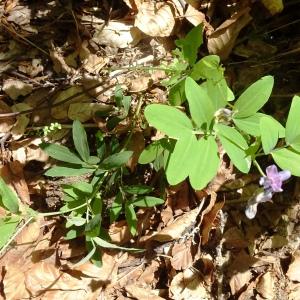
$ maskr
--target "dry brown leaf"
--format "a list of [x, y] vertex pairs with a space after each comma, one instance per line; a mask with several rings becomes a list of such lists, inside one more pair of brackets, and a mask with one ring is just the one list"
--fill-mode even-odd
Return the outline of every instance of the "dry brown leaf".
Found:
[[231, 51], [234, 46], [235, 41], [241, 29], [245, 27], [252, 19], [249, 13], [251, 8], [247, 7], [234, 15], [219, 26], [213, 33], [208, 36], [207, 46], [210, 54], [216, 54], [220, 56], [224, 61], [230, 55]]
[[191, 239], [186, 242], [182, 243], [175, 243], [175, 244], [172, 249], [172, 257], [170, 261], [172, 266], [175, 270], [184, 270], [190, 267], [193, 263], [193, 257], [191, 251], [191, 246], [192, 242]]
[[5, 80], [4, 80], [2, 89], [11, 99], [15, 100], [20, 96], [25, 96], [29, 94], [33, 89], [33, 88], [32, 84], [26, 83], [18, 79], [7, 79]]
[[256, 289], [264, 299], [266, 299], [270, 300], [275, 299], [275, 278], [273, 273], [271, 272], [267, 272], [261, 276], [256, 286]]
[[127, 149], [133, 151], [133, 154], [129, 160], [127, 164], [131, 171], [132, 172], [134, 171], [137, 165], [140, 154], [141, 154], [145, 147], [145, 141], [144, 136], [142, 132], [134, 132], [132, 136], [127, 147]]
[[203, 216], [202, 227], [202, 238], [201, 242], [203, 246], [205, 244], [207, 243], [209, 239], [209, 235], [212, 228], [213, 228], [214, 222], [219, 212], [222, 208], [225, 202], [223, 201], [224, 202], [219, 202], [215, 204], [211, 211], [207, 213], [207, 214]]
[[60, 48], [54, 46], [53, 42], [51, 42], [51, 49], [49, 49], [51, 60], [52, 58], [53, 65], [53, 69], [54, 69], [56, 73], [64, 73], [72, 75], [75, 71], [73, 67], [72, 69], [66, 62], [62, 52]]
[[[16, 120], [14, 119], [16, 118], [4, 118], [6, 119], [1, 119], [0, 126], [0, 134], [9, 133], [14, 124]], [[11, 109], [4, 101], [0, 100], [0, 113], [11, 113], [12, 111]]]
[[[17, 116], [17, 120], [15, 124], [13, 126], [11, 130], [11, 134], [12, 134], [14, 140], [18, 140], [19, 139], [24, 135], [26, 128], [28, 125], [30, 121], [29, 117], [26, 115], [25, 114]], [[25, 103], [17, 103], [11, 107], [13, 112], [18, 112], [25, 111], [32, 108], [27, 104]]]
[[224, 244], [227, 249], [236, 248], [247, 248], [248, 244], [249, 244], [246, 240], [243, 234], [239, 228], [235, 226], [230, 228], [223, 234]]
[[144, 284], [154, 287], [158, 281], [159, 279], [157, 276], [156, 272], [157, 272], [160, 266], [160, 263], [156, 260], [152, 260], [151, 262], [145, 269], [138, 279], [138, 283], [145, 285]]
[[175, 25], [175, 22], [173, 8], [170, 4], [166, 3], [157, 3], [153, 1], [149, 2], [144, 2], [139, 8], [138, 13], [135, 20], [135, 26], [139, 28], [141, 31], [150, 36], [157, 37], [165, 37], [170, 36], [172, 32]]
[[300, 298], [300, 284], [291, 284], [289, 287], [289, 289], [288, 300], [299, 300]]
[[130, 241], [131, 235], [126, 221], [125, 220], [121, 220], [110, 225], [108, 233], [112, 242], [114, 243], [123, 244], [129, 241]]
[[33, 295], [37, 296], [46, 292], [50, 289], [58, 289], [69, 293], [77, 291], [78, 293], [80, 286], [79, 281], [68, 274], [64, 272], [62, 272], [52, 264], [45, 262], [40, 262], [33, 265], [33, 267], [26, 271], [25, 276], [25, 283], [26, 287]]
[[300, 251], [298, 250], [293, 254], [293, 258], [291, 264], [290, 264], [286, 275], [287, 275], [288, 278], [293, 281], [300, 282]]
[[130, 80], [130, 84], [129, 91], [133, 93], [141, 92], [142, 91], [146, 91], [149, 87], [151, 81], [151, 77], [149, 76], [140, 76], [140, 77]]
[[195, 208], [179, 217], [172, 223], [153, 236], [152, 239], [155, 240], [162, 242], [165, 242], [174, 240], [178, 240], [178, 239], [183, 237], [184, 232], [191, 227], [195, 225], [196, 219], [199, 213], [199, 208]]
[[80, 94], [79, 96], [75, 96], [75, 95], [80, 93], [84, 91], [83, 90], [82, 88], [78, 86], [73, 86], [71, 87], [58, 93], [53, 103], [56, 104], [62, 101], [67, 98], [74, 96], [75, 98], [67, 102], [52, 108], [51, 113], [52, 117], [56, 119], [67, 119], [68, 117], [68, 110], [71, 102], [72, 103], [82, 103], [87, 102], [87, 98], [85, 94]]
[[170, 287], [170, 291], [173, 296], [172, 300], [173, 299], [180, 300], [186, 300], [184, 299], [193, 300], [210, 300], [211, 296], [205, 287], [204, 283], [201, 280], [200, 276], [197, 272], [190, 269], [184, 271], [175, 275], [171, 282]]
[[229, 283], [232, 295], [233, 294], [234, 295], [240, 291], [243, 287], [249, 283], [252, 277], [252, 273], [250, 269], [251, 265], [252, 267], [257, 260], [256, 258], [251, 257], [243, 251], [241, 251], [235, 258], [229, 269], [229, 279], [230, 277]]
[[96, 30], [94, 35], [92, 39], [96, 44], [109, 46], [115, 48], [126, 48], [130, 46], [135, 46], [141, 39], [142, 35], [139, 29], [131, 25], [133, 24], [114, 21], [110, 21], [108, 25], [104, 27], [102, 26], [96, 26]]
[[30, 295], [26, 288], [25, 283], [25, 276], [18, 266], [14, 266], [13, 264], [10, 265], [5, 267], [5, 275], [3, 281], [3, 286], [4, 290], [5, 298], [10, 300], [19, 299], [29, 298], [31, 296]]
[[5, 181], [8, 185], [13, 186], [22, 202], [28, 204], [30, 204], [30, 197], [28, 187], [24, 177], [23, 169], [23, 165], [18, 161], [12, 161], [6, 165], [1, 168], [0, 171], [1, 176]]
[[125, 290], [130, 294], [130, 296], [135, 298], [139, 300], [163, 300], [165, 299], [157, 295], [158, 291], [154, 291], [148, 288], [143, 288], [137, 285], [133, 284], [131, 285], [129, 285], [125, 286]]

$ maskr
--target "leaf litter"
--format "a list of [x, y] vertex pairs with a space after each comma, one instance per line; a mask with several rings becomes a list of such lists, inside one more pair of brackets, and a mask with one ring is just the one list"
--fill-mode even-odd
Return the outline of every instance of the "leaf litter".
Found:
[[[131, 119], [112, 101], [116, 84], [120, 84], [133, 98], [132, 110], [140, 112], [140, 102], [166, 102], [166, 89], [159, 83], [167, 76], [162, 70], [144, 71], [158, 65], [158, 61], [170, 61], [170, 49], [174, 48], [174, 40], [183, 37], [191, 26], [204, 25], [207, 52], [220, 55], [223, 61], [229, 60], [227, 79], [235, 87], [248, 85], [249, 78], [259, 76], [256, 72], [265, 73], [266, 69], [285, 75], [285, 66], [281, 70], [265, 57], [270, 53], [275, 55], [285, 54], [286, 49], [267, 36], [270, 32], [279, 33], [286, 17], [295, 17], [290, 9], [282, 13], [282, 1], [262, 1], [263, 4], [246, 1], [234, 1], [229, 5], [221, 3], [174, 0], [162, 1], [119, 0], [115, 1], [64, 1], [30, 2], [11, 0], [0, 4], [1, 15], [0, 48], [1, 89], [0, 112], [1, 176], [11, 190], [18, 195], [21, 215], [25, 204], [42, 211], [56, 210], [61, 204], [60, 183], [42, 176], [51, 163], [48, 155], [38, 146], [44, 141], [55, 141], [61, 144], [68, 144], [72, 120], [79, 120], [89, 128], [99, 128], [108, 135], [116, 134], [120, 140], [130, 131], [132, 135], [126, 147], [134, 152], [127, 166], [131, 173], [140, 172], [144, 175], [144, 182], [152, 187], [160, 184], [160, 179], [150, 170], [141, 169], [137, 159], [153, 135], [143, 127], [139, 118]], [[112, 242], [120, 246], [146, 249], [145, 253], [133, 253], [107, 249], [102, 252], [102, 267], [98, 267], [87, 260], [81, 265], [76, 264], [86, 255], [83, 239], [67, 240], [63, 218], [44, 216], [26, 224], [15, 222], [18, 232], [9, 246], [1, 255], [1, 297], [12, 299], [183, 299], [300, 299], [299, 256], [299, 182], [293, 183], [285, 194], [277, 197], [275, 204], [267, 203], [258, 214], [257, 219], [250, 221], [242, 213], [239, 204], [240, 198], [252, 192], [251, 181], [237, 174], [222, 155], [218, 174], [206, 188], [194, 192], [186, 181], [174, 187], [160, 186], [166, 194], [165, 204], [158, 208], [141, 208], [137, 210], [137, 236], [132, 237], [129, 227], [123, 216], [105, 228]], [[43, 136], [43, 128], [58, 120], [64, 129]], [[270, 24], [263, 23], [256, 14], [263, 9], [262, 16], [271, 20]], [[256, 31], [248, 24], [261, 25], [266, 34]], [[291, 51], [296, 50], [285, 39], [281, 42]], [[274, 104], [281, 108], [285, 97]], [[248, 59], [241, 63], [235, 56]], [[252, 39], [253, 32], [259, 37], [256, 41]], [[264, 58], [270, 64], [264, 67]], [[1, 218], [7, 216], [1, 209]], [[273, 16], [278, 13], [277, 21]]]

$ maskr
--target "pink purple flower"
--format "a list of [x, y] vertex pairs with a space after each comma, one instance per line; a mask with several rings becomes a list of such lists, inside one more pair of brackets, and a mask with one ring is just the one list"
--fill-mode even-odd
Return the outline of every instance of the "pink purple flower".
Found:
[[271, 165], [266, 168], [266, 172], [267, 176], [261, 177], [259, 183], [263, 188], [258, 190], [255, 196], [249, 199], [245, 212], [246, 216], [250, 219], [254, 218], [257, 212], [257, 207], [259, 203], [271, 201], [272, 197], [274, 193], [283, 191], [282, 186], [283, 182], [291, 177], [291, 172], [287, 170], [282, 171], [278, 172], [276, 165]]

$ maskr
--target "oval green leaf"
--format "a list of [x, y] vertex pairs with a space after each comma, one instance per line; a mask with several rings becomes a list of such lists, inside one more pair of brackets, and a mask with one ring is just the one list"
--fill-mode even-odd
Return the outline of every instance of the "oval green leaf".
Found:
[[289, 170], [293, 176], [300, 176], [300, 154], [289, 149], [280, 149], [278, 150], [274, 150], [271, 154], [274, 160], [279, 167], [283, 170]]
[[278, 128], [274, 122], [278, 122], [273, 119], [268, 117], [262, 117], [260, 121], [261, 140], [262, 142], [263, 150], [265, 154], [269, 154], [271, 151], [276, 145], [278, 141], [279, 137], [279, 133]]
[[217, 173], [220, 162], [218, 155], [218, 148], [217, 144], [215, 140], [211, 135], [206, 139], [202, 138], [197, 141], [197, 150], [194, 154], [195, 158], [194, 166], [191, 170], [189, 177], [192, 187], [196, 190], [200, 190], [204, 188], [213, 178]]
[[175, 146], [173, 151], [170, 156], [169, 162], [166, 168], [166, 176], [168, 181], [170, 185], [175, 185], [181, 182], [188, 177], [190, 171], [193, 169], [195, 161], [195, 156], [197, 153], [197, 140], [195, 135], [191, 134], [178, 140]]
[[286, 124], [286, 137], [285, 137], [287, 144], [294, 146], [291, 144], [300, 144], [300, 124], [299, 120], [300, 114], [300, 97], [298, 96], [294, 96], [290, 109], [288, 116], [288, 118]]
[[236, 111], [235, 116], [240, 118], [243, 117], [247, 117], [252, 115], [257, 112], [261, 108], [262, 108], [269, 98], [271, 94], [274, 82], [274, 78], [271, 76], [265, 76], [260, 79], [248, 87], [240, 96], [234, 105], [234, 110]]
[[193, 126], [191, 120], [187, 117], [185, 113], [176, 108], [167, 105], [157, 104], [151, 104], [146, 107], [144, 114], [149, 124], [153, 126], [167, 135], [173, 138], [177, 139], [188, 134], [191, 134], [193, 130]]
[[6, 209], [13, 213], [17, 213], [19, 210], [19, 202], [17, 194], [6, 184], [4, 180], [0, 177], [0, 205], [1, 203], [4, 207]]
[[204, 127], [208, 129], [213, 118], [215, 111], [214, 107], [211, 100], [208, 95], [206, 85], [198, 85], [192, 78], [188, 77], [185, 82], [185, 92], [189, 105], [191, 116], [196, 125], [200, 128]]

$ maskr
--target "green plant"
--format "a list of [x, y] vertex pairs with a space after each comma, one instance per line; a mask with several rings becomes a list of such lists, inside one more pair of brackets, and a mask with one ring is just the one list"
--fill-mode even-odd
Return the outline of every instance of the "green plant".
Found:
[[[160, 160], [163, 154], [164, 162], [159, 167], [164, 167], [169, 184], [176, 185], [188, 177], [193, 188], [198, 190], [204, 188], [213, 178], [216, 174], [220, 165], [219, 150], [221, 145], [237, 169], [244, 173], [249, 173], [252, 163], [264, 174], [257, 162], [257, 158], [264, 155], [271, 155], [277, 164], [283, 169], [289, 170], [294, 176], [300, 176], [300, 128], [297, 119], [300, 114], [300, 97], [294, 96], [285, 129], [279, 122], [269, 115], [259, 112], [269, 99], [273, 88], [274, 80], [272, 76], [265, 76], [248, 87], [237, 99], [233, 104], [234, 96], [227, 84], [223, 73], [223, 69], [219, 64], [220, 60], [215, 56], [206, 56], [196, 63], [196, 56], [195, 45], [200, 45], [201, 39], [195, 39], [202, 31], [200, 27], [195, 27], [184, 40], [180, 40], [176, 43], [182, 50], [177, 49], [176, 55], [182, 59], [180, 66], [176, 75], [172, 75], [169, 81], [175, 84], [171, 87], [182, 91], [180, 101], [176, 102], [173, 98], [169, 99], [172, 105], [182, 103], [187, 100], [186, 109], [162, 104], [150, 104], [145, 109], [145, 117], [149, 124], [164, 133], [166, 137], [149, 145], [142, 153], [139, 160], [142, 164]], [[191, 43], [192, 37], [199, 42]], [[180, 60], [174, 60], [177, 67]], [[193, 48], [188, 48], [189, 44]]]

